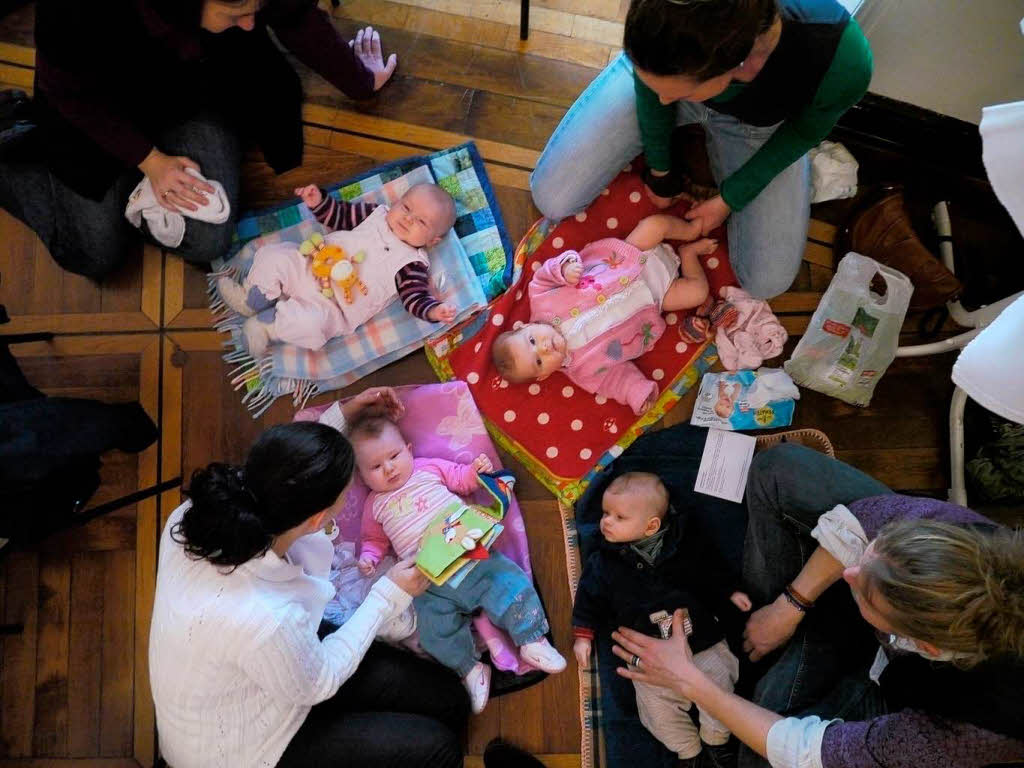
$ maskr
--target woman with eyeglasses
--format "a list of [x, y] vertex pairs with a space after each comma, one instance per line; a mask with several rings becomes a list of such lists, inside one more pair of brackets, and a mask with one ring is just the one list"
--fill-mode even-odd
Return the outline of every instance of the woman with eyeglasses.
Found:
[[613, 634], [614, 652], [628, 663], [617, 671], [625, 677], [673, 689], [722, 722], [743, 742], [738, 761], [740, 768], [950, 768], [967, 768], [1024, 760], [1024, 532], [1000, 526], [965, 508], [932, 499], [898, 495], [851, 467], [801, 446], [786, 443], [756, 456], [745, 491], [748, 520], [742, 573], [752, 599], [763, 606], [750, 616], [744, 634], [744, 651], [770, 665], [755, 687], [752, 701], [720, 690], [694, 666], [679, 615], [670, 640], [658, 640], [624, 628]]
[[698, 123], [705, 129], [709, 159], [719, 193], [693, 206], [685, 216], [701, 220], [703, 235], [726, 223], [731, 265], [742, 287], [757, 298], [769, 298], [786, 291], [799, 271], [809, 220], [810, 188], [807, 152], [827, 136], [842, 114], [864, 95], [872, 74], [871, 50], [859, 26], [836, 0], [632, 0], [625, 23], [624, 50], [584, 91], [552, 134], [530, 180], [535, 204], [548, 219], [558, 220], [584, 209], [631, 159], [643, 152], [647, 168], [644, 179], [649, 199], [662, 208], [679, 199], [687, 185], [687, 169], [674, 162], [670, 139], [676, 125]]

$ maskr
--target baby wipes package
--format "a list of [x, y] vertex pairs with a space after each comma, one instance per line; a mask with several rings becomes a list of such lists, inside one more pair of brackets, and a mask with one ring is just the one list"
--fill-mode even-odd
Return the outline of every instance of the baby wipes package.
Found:
[[792, 380], [783, 370], [762, 367], [756, 371], [745, 370], [734, 373], [707, 373], [703, 377], [691, 421], [693, 425], [726, 430], [756, 430], [787, 426], [791, 424], [796, 401], [799, 397], [799, 392]]

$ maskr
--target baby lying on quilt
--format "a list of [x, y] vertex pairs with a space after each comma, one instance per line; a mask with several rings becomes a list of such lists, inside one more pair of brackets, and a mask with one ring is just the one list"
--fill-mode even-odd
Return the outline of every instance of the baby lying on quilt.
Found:
[[291, 243], [271, 243], [256, 251], [252, 266], [241, 285], [225, 275], [216, 282], [221, 298], [231, 309], [248, 318], [242, 329], [249, 353], [258, 359], [269, 343], [280, 341], [311, 349], [319, 349], [331, 338], [352, 332], [373, 317], [398, 296], [412, 315], [431, 322], [451, 322], [456, 316], [456, 307], [433, 297], [430, 291], [426, 247], [437, 244], [455, 222], [455, 202], [445, 190], [435, 184], [419, 184], [410, 188], [393, 206], [335, 200], [313, 184], [295, 191], [322, 224], [332, 231], [324, 238], [315, 236], [298, 247]]
[[543, 379], [560, 368], [572, 381], [587, 391], [617, 400], [641, 414], [654, 404], [659, 385], [645, 377], [631, 361], [650, 349], [666, 328], [661, 312], [699, 307], [708, 299], [708, 282], [697, 257], [714, 251], [718, 243], [706, 238], [680, 246], [678, 257], [663, 240], [692, 240], [700, 234], [700, 224], [660, 213], [643, 219], [624, 241], [610, 238], [590, 243], [577, 253], [571, 250], [547, 260], [535, 273], [529, 287], [531, 322], [514, 331], [503, 333], [494, 342], [492, 353], [498, 373], [512, 383]]
[[[729, 648], [716, 616], [730, 602], [746, 613], [753, 607], [748, 595], [738, 589], [738, 579], [712, 547], [695, 537], [691, 525], [685, 532], [685, 517], [670, 506], [668, 491], [656, 474], [631, 471], [616, 478], [603, 493], [599, 549], [589, 556], [578, 585], [573, 612], [574, 652], [582, 669], [588, 666], [595, 632], [626, 626], [652, 636], [669, 637], [674, 611], [684, 609], [688, 612], [684, 624], [695, 664], [721, 689], [731, 692], [739, 676], [739, 662]], [[695, 768], [696, 764], [717, 765], [735, 764], [734, 748], [729, 745], [730, 732], [724, 724], [699, 707], [699, 731], [688, 713], [693, 704], [673, 690], [634, 680], [639, 717], [644, 726], [679, 757], [679, 768]], [[700, 752], [708, 751], [712, 759], [698, 762]], [[635, 656], [633, 664], [643, 664]]]
[[[470, 464], [458, 464], [440, 459], [414, 458], [410, 446], [395, 423], [380, 415], [369, 414], [349, 424], [347, 434], [353, 446], [360, 476], [371, 491], [364, 505], [359, 571], [368, 577], [392, 547], [401, 559], [416, 556], [428, 525], [449, 505], [467, 506], [457, 494], [469, 494], [478, 489], [477, 472], [489, 472], [493, 465], [483, 453]], [[455, 588], [448, 583], [432, 586], [422, 595], [414, 599], [421, 648], [460, 675], [468, 691], [473, 712], [481, 713], [489, 698], [491, 668], [479, 660], [470, 628], [473, 613], [481, 608], [495, 625], [505, 630], [518, 647], [521, 658], [549, 674], [563, 671], [567, 662], [545, 638], [549, 626], [539, 598], [528, 576], [518, 565], [500, 553], [492, 550], [486, 559], [479, 560]]]

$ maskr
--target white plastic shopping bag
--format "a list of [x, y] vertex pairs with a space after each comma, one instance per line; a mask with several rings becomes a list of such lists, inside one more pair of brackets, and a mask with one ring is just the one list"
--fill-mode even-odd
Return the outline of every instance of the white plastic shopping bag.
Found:
[[[894, 358], [899, 342], [899, 335], [914, 287], [906, 276], [865, 256], [851, 252], [840, 261], [837, 272], [814, 313], [809, 326], [784, 368], [797, 384], [859, 406], [867, 406], [879, 378]], [[880, 295], [870, 288], [877, 275], [885, 284], [885, 295]]]

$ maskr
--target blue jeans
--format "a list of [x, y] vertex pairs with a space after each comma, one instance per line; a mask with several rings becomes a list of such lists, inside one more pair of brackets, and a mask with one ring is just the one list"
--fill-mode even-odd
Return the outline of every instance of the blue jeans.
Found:
[[[109, 274], [131, 255], [138, 252], [140, 233], [123, 216], [128, 197], [142, 177], [141, 172], [131, 169], [122, 174], [99, 201], [81, 195], [52, 174], [41, 161], [13, 159], [0, 159], [0, 205], [36, 232], [56, 262], [66, 270], [98, 280]], [[144, 222], [140, 232], [145, 239], [190, 261], [209, 262], [226, 254], [234, 232], [239, 200], [241, 149], [239, 138], [222, 118], [209, 114], [201, 114], [162, 132], [156, 144], [165, 154], [188, 157], [198, 163], [205, 177], [221, 182], [231, 206], [231, 214], [226, 222], [218, 225], [187, 218], [184, 239], [178, 248], [166, 249], [150, 237]]]
[[[822, 513], [841, 503], [845, 505], [859, 499], [891, 492], [885, 486], [852, 467], [802, 446], [785, 443], [755, 456], [749, 475], [746, 492], [748, 519], [742, 576], [755, 606], [773, 601], [799, 572], [818, 544], [809, 534]], [[769, 667], [754, 687], [753, 702], [782, 715], [863, 720], [886, 713], [880, 688], [869, 679], [867, 674], [879, 646], [873, 628], [862, 619], [847, 585], [840, 581], [822, 594], [788, 643], [768, 660]], [[767, 768], [769, 763], [744, 745], [739, 755], [739, 768]]]
[[[605, 68], [574, 103], [548, 141], [531, 177], [531, 189], [536, 206], [547, 218], [556, 221], [584, 209], [643, 148], [636, 110], [632, 64], [623, 52]], [[781, 172], [752, 202], [726, 220], [731, 265], [742, 287], [757, 298], [771, 298], [789, 289], [801, 264], [810, 212], [809, 162], [805, 156]], [[678, 101], [678, 124], [700, 123], [705, 130], [709, 160], [717, 184], [738, 170], [772, 136], [777, 126], [757, 127], [717, 112], [700, 103]]]
[[514, 644], [520, 646], [541, 639], [548, 630], [548, 623], [538, 595], [529, 578], [519, 566], [499, 552], [492, 552], [489, 558], [479, 561], [455, 590], [448, 585], [432, 586], [414, 601], [418, 624], [420, 644], [427, 653], [463, 677], [472, 669], [477, 659], [474, 641], [471, 632], [471, 620], [475, 611], [481, 609], [494, 625], [507, 631]]

